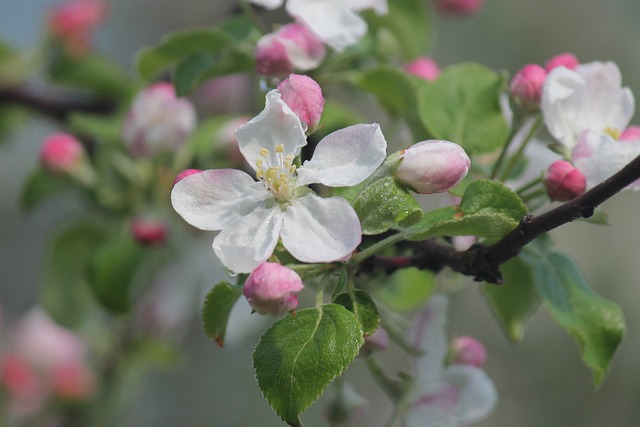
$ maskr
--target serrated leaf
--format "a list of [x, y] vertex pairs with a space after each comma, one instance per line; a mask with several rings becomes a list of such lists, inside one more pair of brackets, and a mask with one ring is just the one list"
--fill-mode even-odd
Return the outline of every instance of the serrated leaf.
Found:
[[86, 271], [89, 262], [94, 252], [107, 237], [109, 230], [100, 220], [80, 220], [53, 236], [45, 259], [39, 293], [39, 302], [55, 321], [63, 326], [74, 329], [82, 325], [87, 318], [97, 307], [96, 302], [87, 282]]
[[392, 177], [385, 177], [374, 182], [359, 193], [353, 204], [354, 208], [360, 219], [362, 227], [362, 234], [367, 235], [380, 234], [398, 225], [409, 226], [422, 218], [423, 210], [406, 188]]
[[263, 334], [253, 354], [253, 364], [260, 389], [271, 406], [280, 417], [291, 426], [301, 426], [299, 415], [312, 403], [316, 400], [334, 378], [341, 374], [357, 355], [363, 342], [362, 330], [355, 315], [342, 306], [335, 304], [329, 304], [322, 307], [298, 311], [295, 317], [288, 316], [275, 323]]
[[412, 267], [399, 270], [381, 280], [381, 284], [375, 293], [376, 297], [385, 305], [394, 311], [403, 312], [408, 312], [413, 311], [421, 307], [429, 298], [435, 288], [435, 274], [429, 271], [419, 269]]
[[531, 266], [523, 261], [520, 257], [515, 257], [500, 267], [506, 282], [502, 285], [487, 284], [483, 285], [483, 293], [507, 337], [513, 342], [519, 342], [523, 337], [526, 325], [537, 310], [542, 301], [537, 291]]
[[343, 306], [356, 315], [359, 321], [365, 336], [373, 334], [379, 327], [381, 319], [376, 304], [368, 293], [358, 289], [353, 291], [353, 297], [348, 293], [343, 293], [337, 296], [333, 302]]
[[477, 214], [489, 212], [502, 214], [518, 222], [527, 214], [527, 207], [517, 195], [517, 194], [504, 185], [496, 181], [486, 180], [480, 180], [474, 182], [468, 186], [461, 200], [460, 207], [464, 214]]
[[583, 361], [592, 371], [595, 389], [599, 386], [609, 371], [611, 361], [621, 341], [625, 331], [624, 321], [621, 310], [617, 305], [598, 296], [589, 289], [579, 269], [573, 260], [567, 256], [558, 252], [548, 253], [535, 252], [535, 256], [526, 256], [526, 260], [534, 265], [534, 276], [537, 289], [545, 305], [556, 322], [565, 328], [577, 340]]
[[444, 69], [436, 81], [421, 87], [418, 96], [418, 106], [419, 116], [423, 124], [436, 139], [448, 140], [457, 143], [469, 152], [482, 153], [491, 152], [503, 145], [508, 135], [508, 126], [503, 116], [499, 101], [504, 83], [503, 78], [499, 74], [477, 64], [468, 63], [451, 66]]
[[23, 186], [20, 201], [20, 205], [23, 210], [28, 211], [33, 209], [49, 196], [70, 188], [69, 181], [63, 178], [54, 176], [41, 169], [35, 169], [27, 178]]
[[235, 286], [223, 281], [213, 287], [206, 296], [201, 313], [204, 331], [207, 336], [213, 339], [221, 347], [223, 347], [228, 319], [232, 309], [239, 298], [242, 294], [242, 286]]

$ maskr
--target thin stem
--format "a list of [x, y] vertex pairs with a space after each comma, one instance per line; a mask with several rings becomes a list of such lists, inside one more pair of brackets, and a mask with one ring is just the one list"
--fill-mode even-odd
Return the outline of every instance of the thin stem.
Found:
[[516, 193], [522, 197], [522, 194], [530, 189], [535, 187], [543, 182], [543, 176], [539, 176], [516, 190]]
[[244, 0], [238, 0], [239, 5], [243, 11], [250, 19], [260, 31], [262, 34], [266, 34], [269, 31], [266, 25], [258, 15], [253, 7]]
[[526, 203], [539, 197], [544, 196], [547, 194], [546, 189], [542, 188], [539, 189], [526, 195], [521, 196], [522, 202]]
[[518, 150], [513, 156], [505, 169], [501, 175], [501, 181], [505, 181], [509, 178], [516, 167], [524, 152], [528, 144], [532, 138], [535, 134], [542, 123], [542, 115], [538, 115], [526, 136], [525, 137]]
[[515, 136], [518, 132], [520, 128], [521, 120], [521, 116], [514, 116], [513, 123], [509, 134], [505, 144], [495, 164], [490, 175], [490, 179], [495, 179], [498, 175], [498, 173], [506, 157], [509, 148]]
[[351, 267], [356, 266], [366, 260], [373, 255], [391, 246], [404, 240], [404, 235], [401, 233], [397, 233], [386, 238], [355, 254], [348, 263]]

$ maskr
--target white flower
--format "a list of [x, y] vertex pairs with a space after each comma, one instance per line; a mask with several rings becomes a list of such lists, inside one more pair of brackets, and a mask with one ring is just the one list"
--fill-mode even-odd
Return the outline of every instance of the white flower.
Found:
[[497, 403], [497, 392], [491, 379], [479, 368], [468, 365], [445, 365], [447, 353], [447, 337], [445, 331], [448, 302], [447, 297], [440, 295], [432, 297], [424, 311], [416, 332], [419, 347], [425, 351], [424, 355], [416, 359], [415, 363], [419, 396], [407, 417], [407, 427], [454, 427], [458, 425], [477, 421], [489, 415], [494, 409]]
[[623, 131], [629, 122], [634, 112], [634, 98], [629, 88], [621, 86], [621, 76], [617, 65], [611, 62], [594, 62], [580, 65], [573, 71], [563, 67], [554, 68], [546, 79], [544, 84], [541, 107], [546, 125], [550, 133], [569, 150], [573, 149], [579, 136], [585, 131], [590, 130], [604, 132], [616, 135]]
[[[342, 50], [346, 47], [356, 43], [367, 31], [367, 24], [356, 12], [368, 9], [374, 9], [377, 14], [383, 15], [388, 12], [387, 0], [287, 0], [286, 9], [290, 15], [313, 31], [318, 37], [328, 45], [337, 50]], [[268, 9], [275, 9], [283, 4], [285, 0], [247, 0]]]
[[172, 192], [172, 206], [189, 224], [204, 230], [222, 230], [214, 240], [213, 249], [223, 264], [235, 273], [248, 273], [270, 257], [279, 239], [292, 256], [303, 262], [331, 262], [348, 257], [361, 241], [361, 230], [358, 217], [348, 202], [340, 197], [321, 198], [305, 186], [316, 183], [332, 186], [352, 186], [361, 182], [377, 169], [386, 156], [386, 142], [378, 124], [356, 125], [332, 133], [319, 142], [311, 159], [298, 168], [293, 161], [307, 141], [299, 118], [282, 100], [279, 92], [274, 90], [267, 93], [265, 110], [237, 131], [237, 138], [240, 150], [247, 161], [254, 168], [258, 182], [245, 172], [231, 169], [208, 170], [184, 178], [175, 185]]

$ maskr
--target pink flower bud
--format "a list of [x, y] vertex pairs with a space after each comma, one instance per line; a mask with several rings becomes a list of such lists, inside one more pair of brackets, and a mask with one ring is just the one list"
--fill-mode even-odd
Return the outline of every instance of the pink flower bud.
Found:
[[255, 55], [258, 74], [273, 76], [281, 76], [289, 74], [296, 70], [305, 71], [313, 69], [320, 65], [325, 56], [326, 52], [324, 45], [321, 40], [302, 24], [292, 23], [282, 27], [275, 33], [265, 35], [257, 42]]
[[52, 393], [59, 398], [67, 400], [84, 400], [91, 396], [95, 390], [95, 379], [93, 375], [83, 363], [77, 362], [69, 362], [60, 364], [54, 366], [49, 373], [49, 380]]
[[543, 85], [548, 73], [541, 67], [534, 64], [530, 64], [525, 66], [521, 69], [513, 76], [510, 87], [511, 96], [516, 103], [522, 106], [525, 110], [533, 112], [539, 110]]
[[130, 231], [135, 240], [142, 245], [147, 246], [158, 246], [162, 245], [166, 242], [167, 234], [167, 227], [164, 221], [149, 218], [137, 217], [132, 220], [130, 226]]
[[483, 0], [436, 0], [435, 4], [437, 9], [442, 12], [453, 14], [471, 14], [475, 13], [479, 11], [483, 5]]
[[551, 164], [545, 175], [544, 182], [546, 188], [550, 199], [557, 201], [569, 201], [583, 194], [586, 188], [586, 179], [582, 172], [569, 162], [564, 160], [558, 160]]
[[185, 99], [177, 98], [174, 87], [168, 83], [157, 83], [141, 91], [135, 98], [129, 111], [123, 127], [122, 136], [128, 147], [130, 153], [137, 157], [149, 157], [162, 152], [175, 152], [186, 140], [196, 126], [196, 113], [191, 103]]
[[452, 347], [452, 352], [453, 360], [455, 363], [474, 366], [479, 368], [484, 365], [487, 357], [486, 349], [482, 343], [473, 337], [467, 336], [461, 336], [454, 340]]
[[426, 140], [415, 144], [403, 151], [399, 165], [396, 171], [396, 178], [406, 186], [420, 194], [429, 194], [443, 192], [456, 185], [467, 175], [470, 165], [470, 160], [465, 151], [458, 145], [452, 142], [439, 140]]
[[571, 53], [566, 52], [561, 54], [560, 54], [553, 57], [546, 62], [545, 67], [546, 72], [549, 73], [555, 68], [560, 67], [564, 67], [570, 70], [576, 69], [579, 64], [578, 59]]
[[80, 143], [74, 136], [63, 133], [56, 133], [46, 137], [40, 150], [40, 162], [43, 168], [52, 174], [59, 175], [63, 175], [68, 174], [74, 171], [83, 159], [85, 154], [84, 149]]
[[16, 354], [8, 354], [1, 357], [0, 362], [0, 383], [7, 394], [7, 409], [11, 416], [17, 418], [29, 417], [35, 414], [44, 406], [47, 392], [45, 385], [34, 368], [22, 357]]
[[64, 3], [53, 8], [48, 19], [48, 26], [51, 34], [61, 40], [65, 45], [69, 53], [75, 56], [84, 55], [90, 46], [91, 33], [95, 28], [99, 24], [103, 21], [107, 11], [107, 5], [101, 0], [69, 0]]
[[294, 293], [300, 292], [303, 288], [302, 280], [298, 274], [294, 271], [277, 263], [264, 262], [250, 274], [244, 285], [243, 292], [248, 301], [255, 311], [261, 314], [269, 314], [278, 315], [283, 314], [296, 308], [298, 304], [297, 295]]
[[383, 351], [387, 349], [389, 344], [389, 338], [387, 333], [381, 326], [372, 334], [364, 337], [364, 344], [362, 349], [366, 351]]
[[437, 63], [432, 59], [428, 57], [420, 57], [405, 65], [404, 71], [409, 74], [414, 75], [428, 81], [436, 80], [440, 73], [440, 69]]
[[173, 187], [174, 186], [183, 179], [191, 175], [196, 174], [202, 172], [202, 170], [196, 169], [186, 169], [178, 174], [175, 179], [173, 183]]
[[301, 121], [307, 125], [308, 132], [312, 132], [318, 126], [322, 114], [325, 101], [321, 88], [312, 78], [304, 75], [291, 74], [288, 78], [282, 81], [277, 87], [281, 94], [282, 99], [299, 117]]
[[619, 141], [639, 141], [640, 139], [640, 127], [636, 126], [629, 126], [629, 127], [625, 129], [622, 133], [619, 138]]

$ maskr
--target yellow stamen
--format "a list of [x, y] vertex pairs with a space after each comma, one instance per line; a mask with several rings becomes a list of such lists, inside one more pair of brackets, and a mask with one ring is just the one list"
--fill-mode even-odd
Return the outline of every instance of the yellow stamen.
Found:
[[608, 134], [610, 136], [615, 140], [617, 140], [619, 139], [621, 134], [620, 130], [614, 128], [608, 127], [604, 130], [604, 133]]

